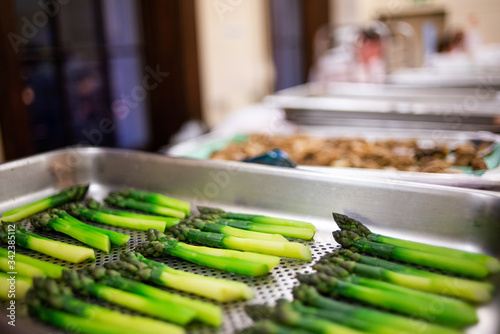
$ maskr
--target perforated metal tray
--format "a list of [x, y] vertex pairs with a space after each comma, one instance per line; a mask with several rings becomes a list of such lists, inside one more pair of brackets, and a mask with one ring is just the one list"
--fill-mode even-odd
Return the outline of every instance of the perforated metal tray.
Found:
[[[239, 163], [212, 161], [198, 161], [165, 157], [160, 155], [121, 150], [86, 148], [57, 151], [6, 164], [0, 165], [0, 212], [55, 193], [60, 189], [76, 184], [91, 183], [89, 194], [100, 201], [110, 190], [125, 186], [165, 193], [198, 204], [222, 207], [227, 210], [263, 214], [309, 221], [316, 225], [318, 231], [313, 242], [308, 243], [315, 260], [337, 246], [331, 235], [336, 226], [331, 218], [331, 211], [342, 212], [365, 221], [377, 232], [464, 249], [484, 252], [500, 257], [500, 193], [391, 181], [380, 181], [343, 177]], [[230, 274], [190, 264], [181, 260], [165, 259], [173, 267], [205, 275], [227, 278], [251, 284], [257, 296], [247, 303], [271, 303], [279, 297], [290, 298], [296, 272], [310, 272], [310, 263], [286, 259], [266, 277], [256, 278]], [[494, 334], [500, 331], [500, 291], [500, 276], [496, 275], [490, 279], [497, 287], [494, 301], [479, 308], [480, 323], [468, 330], [469, 334]], [[27, 317], [23, 308], [18, 308], [16, 328], [7, 325], [4, 306], [1, 311], [0, 333], [56, 333], [56, 330]], [[251, 321], [243, 311], [243, 302], [224, 304], [224, 324], [219, 333], [232, 333], [250, 325]], [[111, 227], [111, 229], [132, 234], [130, 248], [144, 240], [145, 233]], [[116, 249], [107, 255], [97, 251], [97, 264], [116, 259], [121, 249]], [[208, 328], [192, 328], [193, 332], [219, 332]], [[28, 251], [21, 252], [48, 260], [48, 258]], [[77, 243], [61, 235], [58, 240]]]

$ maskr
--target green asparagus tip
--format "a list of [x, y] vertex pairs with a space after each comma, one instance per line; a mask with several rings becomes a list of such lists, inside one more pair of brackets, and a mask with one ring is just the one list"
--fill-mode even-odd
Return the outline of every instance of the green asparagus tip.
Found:
[[269, 318], [273, 311], [272, 307], [265, 305], [246, 305], [245, 304], [244, 309], [247, 314], [252, 320], [257, 321], [263, 320]]
[[349, 230], [355, 232], [361, 236], [367, 237], [366, 236], [372, 233], [369, 229], [360, 222], [354, 219], [342, 214], [333, 212], [332, 214], [335, 221], [341, 230]]
[[74, 201], [79, 201], [83, 199], [87, 193], [90, 185], [88, 183], [87, 185], [77, 186], [73, 187], [68, 189], [69, 193], [71, 193]]
[[159, 241], [166, 238], [168, 237], [163, 233], [160, 231], [156, 229], [148, 229], [147, 234], [147, 239], [150, 241]]
[[226, 212], [223, 210], [218, 208], [214, 208], [202, 206], [197, 206], [198, 211], [203, 215], [224, 215]]
[[87, 198], [85, 201], [85, 206], [90, 209], [97, 210], [98, 210], [104, 207], [104, 206], [94, 199], [92, 198]]
[[300, 284], [300, 285], [293, 288], [293, 293], [294, 299], [299, 300], [306, 304], [312, 304], [312, 303], [319, 295], [318, 291], [313, 287], [309, 285], [305, 284]]
[[332, 234], [337, 243], [338, 243], [342, 246], [348, 248], [352, 246], [353, 242], [361, 238], [360, 237], [359, 235], [351, 231], [347, 231], [341, 230], [338, 231], [333, 231]]
[[313, 269], [317, 270], [317, 271], [328, 275], [329, 276], [341, 278], [345, 278], [349, 276], [350, 272], [342, 267], [336, 266], [338, 265], [333, 265], [330, 263], [327, 264], [318, 262], [318, 263], [313, 266]]

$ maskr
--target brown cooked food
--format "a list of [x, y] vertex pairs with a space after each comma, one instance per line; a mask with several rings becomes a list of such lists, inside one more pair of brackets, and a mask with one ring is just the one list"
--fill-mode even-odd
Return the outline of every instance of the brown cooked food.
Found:
[[252, 134], [246, 142], [231, 143], [224, 149], [213, 153], [210, 159], [233, 160], [241, 160], [260, 155], [270, 150], [278, 148], [288, 153], [291, 159], [299, 165], [347, 167], [378, 169], [393, 169], [403, 171], [410, 171], [436, 173], [452, 172], [449, 168], [453, 165], [462, 166], [471, 166], [473, 170], [481, 170], [488, 169], [483, 159], [477, 156], [477, 148], [470, 142], [451, 151], [445, 145], [436, 145], [432, 147], [419, 147], [416, 140], [382, 140], [374, 142], [359, 138], [321, 138], [304, 135], [280, 136], [272, 136], [260, 134]]

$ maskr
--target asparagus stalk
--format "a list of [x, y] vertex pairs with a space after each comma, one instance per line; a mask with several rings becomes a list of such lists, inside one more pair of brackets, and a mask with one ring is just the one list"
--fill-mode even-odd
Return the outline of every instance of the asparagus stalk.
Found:
[[22, 276], [32, 277], [45, 276], [53, 278], [60, 278], [65, 267], [32, 258], [28, 256], [13, 252], [0, 247], [0, 270], [7, 272], [16, 272]]
[[318, 317], [298, 312], [292, 308], [291, 304], [284, 300], [278, 300], [275, 308], [273, 309], [264, 305], [249, 305], [245, 306], [246, 313], [255, 321], [266, 319], [269, 319], [290, 327], [298, 329], [302, 329], [316, 333], [327, 334], [359, 334], [364, 332], [331, 322]]
[[317, 263], [314, 267], [319, 273], [323, 273], [329, 276], [338, 278], [346, 282], [375, 289], [396, 293], [408, 297], [413, 297], [424, 305], [439, 305], [443, 316], [449, 317], [451, 319], [462, 316], [470, 318], [470, 314], [474, 313], [474, 309], [468, 304], [462, 301], [455, 299], [436, 295], [389, 283], [368, 278], [349, 275], [349, 272], [340, 266], [333, 265], [330, 263]]
[[14, 272], [19, 275], [32, 278], [35, 277], [44, 277], [45, 275], [43, 271], [34, 266], [19, 262], [20, 263], [16, 263], [15, 260], [11, 261], [6, 257], [0, 257], [0, 271], [7, 272]]
[[182, 219], [178, 218], [168, 217], [148, 214], [141, 214], [132, 212], [113, 209], [106, 207], [95, 200], [91, 198], [86, 198], [85, 203], [86, 207], [90, 209], [114, 215], [126, 217], [139, 219], [146, 220], [164, 220], [173, 224], [178, 222]]
[[370, 241], [390, 245], [407, 248], [439, 255], [453, 257], [477, 262], [486, 266], [490, 273], [500, 272], [500, 261], [493, 257], [483, 254], [469, 252], [450, 248], [437, 246], [395, 238], [379, 234], [373, 233], [365, 226], [360, 222], [343, 214], [333, 213], [333, 218], [341, 230], [350, 231], [354, 232], [360, 236], [365, 238]]
[[298, 312], [304, 314], [333, 322], [339, 324], [352, 328], [359, 330], [365, 331], [369, 333], [380, 334], [399, 334], [399, 330], [396, 330], [385, 325], [381, 325], [374, 323], [368, 321], [364, 319], [355, 319], [347, 317], [343, 314], [305, 306], [296, 301], [292, 303], [293, 309]]
[[80, 218], [108, 225], [145, 231], [150, 228], [154, 228], [164, 232], [166, 227], [172, 223], [165, 220], [145, 220], [134, 218], [120, 216], [109, 214], [94, 210], [85, 208], [85, 207], [79, 204], [71, 204], [66, 207], [66, 209], [69, 213]]
[[30, 221], [33, 226], [40, 229], [56, 231], [67, 235], [83, 243], [108, 253], [112, 247], [108, 236], [100, 232], [90, 229], [88, 229], [81, 225], [73, 224], [72, 222], [62, 219], [57, 216], [46, 213], [42, 213], [32, 217]]
[[95, 254], [93, 250], [89, 248], [67, 244], [65, 243], [49, 239], [27, 231], [23, 228], [14, 224], [4, 224], [0, 226], [0, 243], [6, 245], [14, 239], [16, 244], [21, 247], [27, 248], [53, 257], [73, 263], [79, 263], [89, 259], [94, 260], [95, 258]]
[[248, 261], [267, 264], [269, 271], [278, 265], [280, 261], [280, 257], [276, 256], [252, 252], [235, 250], [215, 248], [203, 246], [199, 246], [183, 243], [179, 243], [180, 246], [188, 250], [198, 252], [203, 254], [221, 257], [231, 258], [231, 259]]
[[128, 292], [102, 284], [98, 284], [90, 277], [82, 272], [78, 272], [73, 270], [65, 270], [62, 275], [63, 281], [73, 289], [86, 295], [90, 295], [107, 301], [139, 312], [143, 314], [172, 322], [183, 326], [192, 321], [197, 313], [192, 309], [169, 302], [160, 300], [155, 298], [149, 298], [133, 293]]
[[[267, 264], [269, 271], [280, 263], [280, 258], [276, 256], [251, 252], [235, 250], [215, 248], [202, 246], [198, 246], [179, 242], [178, 246], [190, 251], [214, 256], [254, 262]], [[164, 242], [170, 239], [175, 239], [172, 237], [168, 237], [158, 230], [150, 229], [148, 232], [147, 237], [149, 241], [159, 241]]]
[[83, 269], [83, 273], [89, 276], [97, 282], [102, 285], [108, 286], [148, 298], [157, 300], [165, 303], [169, 305], [177, 306], [179, 312], [189, 311], [194, 313], [194, 318], [211, 325], [216, 326], [220, 326], [222, 322], [222, 311], [218, 306], [205, 302], [191, 299], [173, 294], [145, 284], [122, 277], [119, 272], [101, 267], [92, 266]]
[[[362, 255], [347, 251], [341, 251], [351, 257], [344, 258], [339, 251], [331, 253], [321, 259], [317, 265], [322, 264], [338, 264], [351, 273], [361, 276], [380, 280], [409, 288], [427, 292], [465, 299], [469, 301], [480, 303], [487, 302], [492, 299], [491, 292], [494, 288], [490, 283], [479, 282], [439, 275], [403, 266], [396, 264], [393, 270], [379, 266], [375, 263], [379, 260], [364, 256], [370, 264], [363, 263], [360, 259]], [[393, 268], [392, 263], [389, 262], [389, 267]], [[379, 261], [387, 262], [383, 260]]]
[[105, 202], [109, 205], [117, 207], [131, 209], [156, 214], [162, 216], [181, 218], [182, 219], [186, 217], [186, 213], [178, 210], [152, 203], [139, 201], [132, 198], [126, 198], [115, 193], [111, 193], [105, 198]]
[[383, 244], [365, 240], [355, 233], [350, 231], [334, 231], [333, 236], [338, 243], [347, 248], [352, 247], [362, 252], [381, 257], [429, 267], [443, 270], [476, 278], [485, 278], [489, 273], [488, 269], [483, 265], [477, 262], [461, 258], [453, 258], [402, 247]]
[[109, 309], [82, 301], [74, 297], [70, 289], [62, 284], [58, 284], [54, 279], [35, 279], [33, 283], [34, 288], [29, 291], [27, 300], [29, 309], [47, 308], [54, 309], [62, 312], [66, 312], [75, 316], [87, 319], [88, 322], [97, 322], [120, 329], [124, 333], [128, 332], [141, 333], [149, 333], [153, 332], [162, 333], [184, 333], [184, 329], [178, 326], [146, 317], [129, 315], [110, 310]]
[[173, 269], [162, 263], [145, 258], [139, 253], [128, 252], [120, 255], [121, 262], [114, 262], [104, 265], [108, 268], [118, 271], [122, 276], [141, 281], [152, 282], [156, 284], [191, 293], [222, 302], [227, 302], [242, 299], [251, 299], [254, 295], [253, 291], [247, 284], [214, 278], [206, 277]]
[[199, 219], [187, 219], [180, 222], [186, 226], [194, 228], [207, 232], [219, 233], [231, 236], [252, 239], [266, 240], [284, 242], [288, 242], [288, 240], [283, 236], [279, 234], [274, 234], [251, 231], [247, 229], [242, 229], [229, 226]]
[[254, 276], [263, 276], [270, 272], [267, 264], [224, 257], [213, 256], [190, 250], [181, 246], [183, 244], [175, 240], [168, 240], [162, 241], [153, 241], [139, 245], [136, 250], [144, 255], [156, 257], [164, 255], [168, 255], [178, 257], [190, 262], [205, 266], [239, 274]]
[[104, 334], [124, 334], [124, 329], [108, 323], [104, 321], [91, 321], [87, 318], [76, 316], [68, 313], [55, 310], [55, 309], [43, 307], [31, 307], [30, 310], [31, 315], [35, 316], [45, 322], [64, 329], [72, 329], [78, 333], [91, 334], [97, 333]]
[[309, 261], [313, 258], [310, 251], [305, 245], [294, 242], [280, 242], [264, 240], [250, 239], [229, 236], [219, 233], [204, 232], [190, 227], [184, 224], [179, 224], [170, 228], [170, 232], [181, 241], [187, 240], [211, 247], [215, 247], [253, 252], [297, 259]]
[[279, 225], [256, 223], [249, 221], [240, 220], [232, 219], [218, 218], [214, 220], [218, 224], [246, 230], [251, 231], [281, 235], [285, 237], [295, 238], [299, 239], [308, 240], [312, 239], [314, 235], [314, 230], [308, 228], [294, 227]]
[[303, 283], [315, 286], [319, 292], [351, 298], [373, 305], [433, 322], [452, 327], [461, 328], [478, 322], [478, 318], [474, 308], [466, 304], [458, 305], [450, 303], [442, 297], [432, 300], [428, 298], [422, 298], [418, 295], [414, 293], [410, 294], [402, 293], [389, 288], [385, 289], [350, 283], [322, 273], [311, 275], [298, 275], [297, 278]]
[[[411, 318], [384, 312], [339, 301], [320, 295], [314, 287], [306, 284], [303, 284], [293, 289], [294, 298], [305, 304], [318, 309], [321, 309], [333, 314], [342, 316], [347, 321], [364, 320], [377, 327], [385, 327], [390, 333], [405, 334], [411, 334], [415, 333], [424, 334], [460, 334], [457, 330]], [[365, 329], [369, 332], [373, 332], [373, 330]]]
[[437, 288], [441, 288], [444, 294], [455, 296], [475, 301], [481, 302], [489, 299], [489, 295], [494, 289], [493, 285], [489, 283], [476, 281], [443, 275], [402, 265], [392, 262], [355, 253], [348, 250], [340, 250], [339, 253], [346, 258], [365, 264], [384, 268], [393, 271], [410, 275], [424, 277], [432, 279]]
[[238, 332], [238, 334], [311, 334], [315, 333], [306, 330], [293, 328], [282, 325], [268, 319], [266, 319], [257, 322], [251, 327]]
[[83, 186], [76, 186], [66, 189], [55, 195], [48, 197], [42, 199], [8, 211], [2, 214], [1, 220], [7, 222], [16, 222], [24, 218], [47, 209], [51, 208], [73, 201], [78, 201], [82, 199], [88, 191], [89, 185]]
[[57, 209], [53, 209], [49, 212], [63, 219], [76, 225], [81, 226], [87, 229], [93, 230], [107, 235], [111, 243], [118, 246], [122, 246], [126, 244], [130, 240], [130, 236], [120, 233], [101, 228], [81, 222], [81, 221], [67, 213], [66, 211]]
[[188, 215], [190, 214], [191, 207], [189, 202], [184, 201], [169, 197], [158, 193], [143, 191], [128, 188], [126, 189], [122, 189], [116, 192], [117, 193], [124, 197], [129, 197], [139, 201], [147, 202], [171, 208], [181, 211]]
[[[122, 276], [139, 281], [148, 281], [171, 288], [199, 295], [208, 298], [220, 301], [227, 301], [239, 299], [240, 295], [240, 291], [236, 289], [232, 289], [229, 285], [227, 289], [221, 284], [215, 284], [213, 281], [201, 282], [192, 277], [188, 277], [167, 273], [156, 267], [144, 267], [140, 269], [132, 264], [125, 262], [114, 262], [106, 264], [105, 267], [119, 272]], [[201, 283], [205, 283], [202, 285], [198, 285]]]
[[316, 232], [316, 228], [313, 224], [301, 221], [286, 219], [258, 215], [238, 213], [226, 212], [222, 209], [199, 206], [197, 208], [202, 215], [207, 215], [213, 218], [224, 218], [240, 220], [249, 221], [256, 223], [261, 223], [266, 224], [287, 226], [292, 227], [307, 228], [313, 230], [313, 232]]
[[11, 299], [21, 300], [25, 299], [27, 291], [31, 288], [32, 284], [32, 278], [24, 276], [15, 274], [11, 274], [0, 271], [0, 300], [13, 300]]

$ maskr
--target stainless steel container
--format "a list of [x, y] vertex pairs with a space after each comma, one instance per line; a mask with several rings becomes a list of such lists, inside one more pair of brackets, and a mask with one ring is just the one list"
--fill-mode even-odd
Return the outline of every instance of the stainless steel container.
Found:
[[[331, 211], [344, 213], [363, 220], [373, 231], [414, 240], [486, 253], [500, 258], [500, 193], [387, 180], [371, 180], [232, 162], [190, 160], [166, 157], [161, 155], [114, 149], [80, 148], [52, 152], [0, 165], [0, 212], [7, 210], [54, 193], [62, 188], [77, 184], [90, 183], [90, 195], [100, 200], [111, 190], [124, 186], [164, 193], [198, 204], [210, 205], [233, 211], [264, 214], [310, 221], [316, 225], [318, 231], [314, 241], [309, 243], [315, 260], [337, 246], [330, 233], [337, 228], [331, 217]], [[224, 277], [250, 284], [256, 290], [256, 298], [248, 303], [272, 302], [278, 297], [291, 298], [291, 288], [298, 282], [293, 278], [297, 272], [311, 272], [310, 263], [284, 259], [267, 277], [255, 278], [233, 275], [172, 259], [164, 260], [173, 267], [217, 277]], [[478, 308], [480, 323], [466, 331], [470, 334], [495, 334], [500, 332], [500, 276], [490, 278], [497, 288], [493, 302]], [[4, 307], [0, 329], [2, 333], [53, 333], [54, 330], [26, 317], [23, 308], [19, 305], [15, 327], [7, 326]], [[243, 303], [232, 303], [224, 306], [224, 325], [220, 332], [232, 333], [252, 323], [242, 310]], [[144, 240], [145, 232], [112, 228], [132, 235], [130, 247]], [[100, 265], [104, 261], [116, 260], [121, 249], [116, 249], [108, 255], [98, 252], [96, 263]], [[57, 239], [72, 242], [63, 235]], [[33, 254], [19, 249], [22, 253]]]
[[315, 84], [306, 84], [277, 92], [267, 97], [265, 101], [274, 107], [284, 109], [287, 120], [302, 125], [320, 125], [419, 129], [430, 129], [472, 131], [485, 131], [500, 132], [500, 102], [497, 91], [488, 86], [475, 86], [471, 88], [439, 88], [422, 86], [382, 85], [348, 84], [334, 84], [326, 86]]
[[[483, 140], [492, 142], [496, 148], [500, 145], [500, 136], [489, 132], [466, 132], [439, 130], [383, 129], [347, 127], [312, 126], [308, 127], [302, 126], [292, 133], [296, 133], [325, 138], [362, 138], [370, 141], [379, 140], [402, 140], [415, 139], [423, 143], [441, 145], [451, 148], [469, 141]], [[431, 173], [353, 168], [304, 166], [298, 165], [298, 169], [349, 176], [389, 179], [473, 188], [481, 189], [500, 190], [500, 166], [491, 169], [480, 175]], [[231, 141], [234, 136], [226, 133], [214, 132], [178, 144], [166, 149], [164, 153], [171, 156], [199, 159], [208, 159], [212, 152], [224, 149]], [[277, 132], [273, 135], [290, 135], [290, 132]]]

